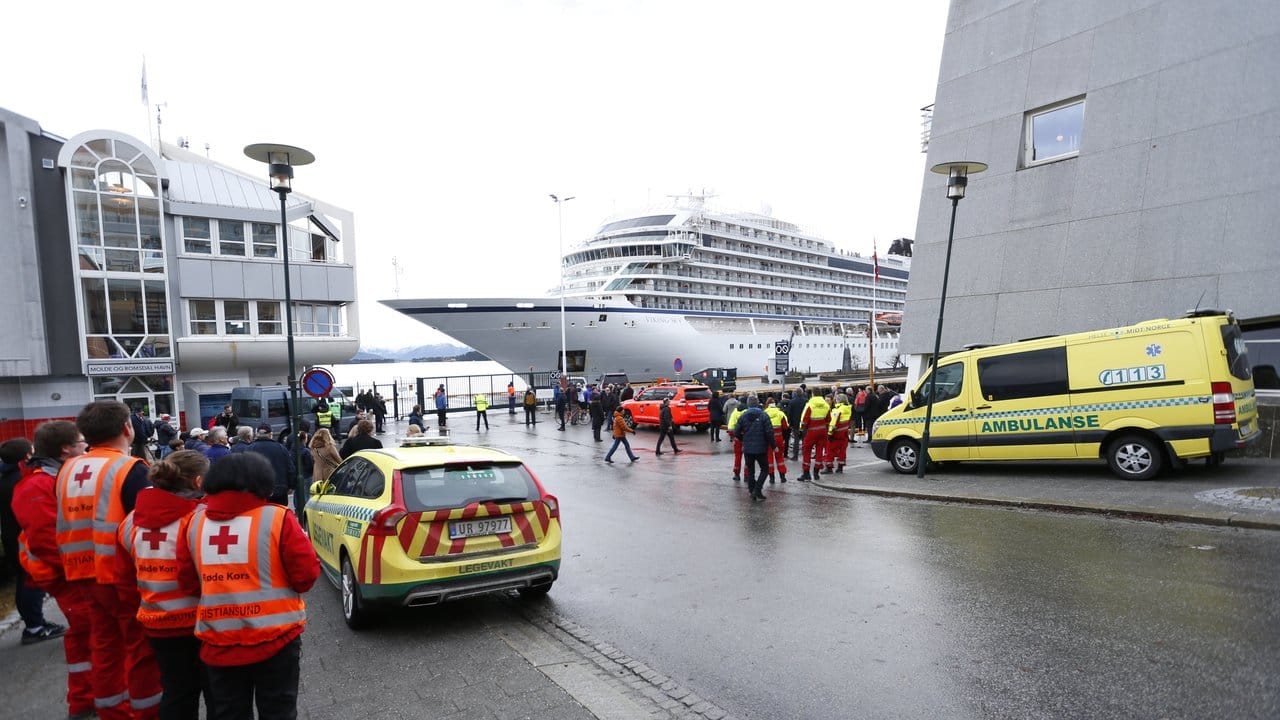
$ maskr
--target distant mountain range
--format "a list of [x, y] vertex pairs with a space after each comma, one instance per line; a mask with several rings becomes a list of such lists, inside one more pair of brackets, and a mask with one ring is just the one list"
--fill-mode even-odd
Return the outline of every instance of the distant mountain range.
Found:
[[350, 362], [355, 363], [444, 360], [442, 359], [472, 360], [484, 360], [488, 358], [467, 347], [453, 344], [433, 344], [405, 348], [391, 349], [369, 347], [360, 349]]

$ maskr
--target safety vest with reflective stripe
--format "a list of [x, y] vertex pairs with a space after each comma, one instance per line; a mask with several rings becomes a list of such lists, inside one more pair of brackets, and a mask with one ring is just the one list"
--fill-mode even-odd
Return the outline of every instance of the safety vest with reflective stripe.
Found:
[[745, 412], [746, 408], [744, 407], [739, 407], [732, 411], [726, 424], [726, 429], [731, 433], [733, 432], [740, 417]]
[[211, 520], [206, 511], [192, 514], [186, 536], [202, 589], [196, 616], [195, 636], [211, 646], [254, 645], [273, 640], [305, 624], [305, 602], [291, 587], [279, 552], [287, 510], [281, 506], [268, 504], [248, 511], [228, 520]]
[[833, 407], [830, 415], [829, 430], [829, 434], [839, 438], [842, 435], [847, 436], [851, 424], [852, 410], [848, 404], [838, 404]]
[[773, 428], [774, 438], [779, 441], [783, 437], [788, 425], [786, 414], [779, 408], [774, 405], [770, 405], [765, 408], [765, 412], [769, 419]]
[[323, 412], [316, 411], [317, 421], [318, 428], [331, 428], [335, 426], [338, 418], [338, 414], [333, 405], [329, 405], [327, 410]]
[[64, 462], [58, 474], [56, 489], [58, 509], [55, 538], [60, 550], [65, 577], [70, 581], [93, 579], [100, 584], [111, 584], [114, 579], [114, 557], [117, 529], [124, 516], [121, 494], [124, 480], [139, 458], [129, 456], [113, 448], [96, 448], [82, 455]]
[[489, 404], [488, 396], [481, 394], [477, 394], [474, 399], [475, 405], [478, 412], [482, 412], [487, 411]]
[[825, 434], [827, 417], [830, 411], [830, 406], [824, 397], [816, 395], [807, 402], [801, 424], [807, 433], [812, 432], [820, 428]]
[[119, 543], [133, 560], [140, 599], [140, 604], [136, 617], [143, 627], [153, 630], [173, 630], [190, 628], [194, 625], [198, 599], [183, 592], [178, 585], [177, 543], [184, 535], [191, 515], [187, 515], [161, 528], [144, 528], [134, 525], [134, 513], [130, 512], [121, 525], [119, 531]]

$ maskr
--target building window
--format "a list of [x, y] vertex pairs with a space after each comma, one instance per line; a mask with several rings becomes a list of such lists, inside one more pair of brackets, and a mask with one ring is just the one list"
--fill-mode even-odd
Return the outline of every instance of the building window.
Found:
[[250, 331], [250, 326], [248, 312], [249, 301], [237, 300], [224, 300], [223, 305], [224, 320], [223, 325], [223, 335], [247, 335]]
[[282, 335], [281, 311], [279, 302], [269, 301], [257, 301], [256, 306], [258, 327], [257, 334], [262, 335]]
[[218, 254], [232, 256], [245, 256], [246, 252], [245, 237], [245, 227], [243, 222], [220, 220], [218, 224], [218, 235], [219, 239]]
[[186, 253], [212, 254], [211, 229], [211, 221], [206, 218], [197, 218], [187, 217], [182, 220], [183, 232], [183, 246]]
[[189, 311], [192, 335], [217, 335], [218, 327], [216, 313], [216, 303], [212, 300], [191, 300], [189, 304]]
[[1085, 98], [1077, 98], [1028, 112], [1024, 129], [1024, 149], [1023, 166], [1027, 167], [1073, 157], [1079, 153], [1083, 125]]
[[255, 222], [252, 229], [253, 245], [253, 252], [255, 257], [278, 257], [278, 241], [275, 225]]

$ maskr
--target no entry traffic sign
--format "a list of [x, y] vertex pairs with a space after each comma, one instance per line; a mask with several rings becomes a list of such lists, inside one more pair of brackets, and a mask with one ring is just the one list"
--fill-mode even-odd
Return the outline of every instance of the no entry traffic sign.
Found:
[[302, 379], [302, 389], [308, 395], [314, 398], [328, 397], [334, 388], [335, 380], [333, 376], [328, 370], [321, 368], [315, 368], [306, 372]]

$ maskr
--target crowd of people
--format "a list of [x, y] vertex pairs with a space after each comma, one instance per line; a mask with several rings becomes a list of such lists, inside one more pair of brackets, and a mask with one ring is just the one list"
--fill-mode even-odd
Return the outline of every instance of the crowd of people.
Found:
[[[17, 557], [21, 567], [17, 592], [24, 625], [22, 644], [62, 637], [66, 661], [68, 718], [199, 718], [202, 697], [207, 718], [258, 718], [296, 718], [301, 639], [307, 613], [302, 596], [320, 575], [319, 562], [294, 512], [286, 507], [291, 488], [300, 507], [306, 500], [289, 452], [264, 424], [255, 430], [237, 423], [228, 408], [212, 431], [189, 433], [193, 447], [176, 447], [154, 462], [135, 455], [139, 415], [118, 401], [100, 400], [85, 405], [74, 421], [48, 421], [35, 429], [32, 439], [16, 438], [0, 443], [0, 470], [10, 491], [2, 497], [6, 557]], [[340, 460], [329, 431], [321, 429], [308, 441], [305, 431], [285, 442], [306, 443], [314, 461], [309, 477], [331, 472]], [[67, 620], [66, 627], [43, 618], [44, 592], [52, 596]], [[228, 429], [241, 440], [228, 448]]]

